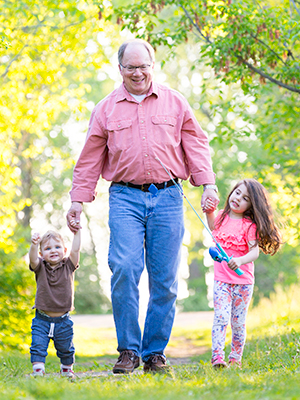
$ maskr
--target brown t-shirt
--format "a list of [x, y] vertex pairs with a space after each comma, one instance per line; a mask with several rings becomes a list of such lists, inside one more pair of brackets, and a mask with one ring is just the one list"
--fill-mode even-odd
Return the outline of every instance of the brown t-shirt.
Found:
[[74, 274], [79, 265], [75, 266], [73, 264], [69, 257], [62, 260], [55, 268], [53, 268], [41, 258], [39, 258], [39, 263], [36, 269], [33, 270], [30, 265], [29, 267], [31, 271], [35, 272], [37, 285], [37, 289], [34, 308], [52, 312], [66, 312], [74, 310]]

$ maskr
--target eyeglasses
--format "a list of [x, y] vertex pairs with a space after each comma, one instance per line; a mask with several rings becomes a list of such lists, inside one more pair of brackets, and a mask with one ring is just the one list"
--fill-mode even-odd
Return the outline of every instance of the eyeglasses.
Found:
[[121, 67], [125, 69], [127, 69], [127, 71], [131, 73], [137, 71], [135, 70], [140, 69], [141, 72], [145, 72], [148, 71], [151, 66], [151, 63], [150, 65], [148, 64], [144, 64], [140, 66], [134, 66], [128, 65], [130, 66], [123, 66], [120, 62]]

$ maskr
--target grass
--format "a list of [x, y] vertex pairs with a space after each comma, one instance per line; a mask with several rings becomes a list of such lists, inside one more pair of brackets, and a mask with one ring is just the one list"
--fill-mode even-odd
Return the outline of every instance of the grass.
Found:
[[[300, 312], [300, 289], [294, 286], [288, 294], [278, 290], [275, 296], [269, 301], [263, 300], [258, 308], [251, 310], [248, 317], [248, 337], [244, 352], [243, 369], [230, 369], [215, 371], [210, 364], [210, 325], [203, 325], [202, 329], [174, 328], [170, 343], [166, 351], [175, 371], [169, 375], [157, 375], [143, 374], [141, 366], [135, 373], [128, 376], [119, 375], [115, 376], [110, 372], [117, 355], [114, 329], [90, 329], [76, 328], [75, 333], [77, 354], [76, 363], [76, 371], [79, 377], [74, 381], [60, 378], [57, 372], [59, 368], [59, 361], [55, 356], [53, 347], [51, 347], [47, 359], [47, 376], [43, 378], [30, 378], [31, 366], [28, 354], [16, 353], [0, 353], [0, 387], [1, 399], [10, 400], [22, 399], [27, 400], [43, 399], [60, 400], [141, 399], [185, 400], [190, 399], [221, 399], [225, 400], [246, 399], [298, 400], [300, 396]], [[226, 341], [230, 342], [230, 331]], [[228, 344], [225, 352], [228, 354], [229, 350]]]

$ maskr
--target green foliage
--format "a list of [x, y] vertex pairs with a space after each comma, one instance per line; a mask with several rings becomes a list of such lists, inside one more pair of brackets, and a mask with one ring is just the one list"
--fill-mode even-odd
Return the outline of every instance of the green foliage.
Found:
[[[214, 169], [219, 190], [220, 203], [219, 209], [223, 208], [227, 196], [234, 183], [246, 177], [253, 177], [260, 180], [270, 193], [271, 201], [276, 212], [278, 222], [282, 222], [286, 225], [282, 229], [284, 242], [280, 253], [272, 257], [261, 254], [256, 263], [256, 289], [254, 295], [255, 305], [262, 296], [269, 296], [278, 284], [287, 285], [298, 280], [299, 235], [300, 199], [299, 195], [300, 185], [300, 176], [296, 172], [299, 150], [297, 140], [296, 100], [293, 95], [286, 96], [285, 104], [281, 106], [282, 100], [280, 90], [268, 85], [264, 87], [260, 97], [256, 100], [254, 96], [245, 95], [238, 84], [234, 83], [226, 86], [216, 79], [212, 69], [202, 64], [198, 64], [191, 68], [197, 58], [197, 45], [188, 44], [177, 48], [178, 55], [172, 60], [168, 60], [162, 70], [166, 75], [170, 86], [177, 88], [186, 96], [194, 111], [201, 126], [209, 135]], [[202, 286], [205, 281], [203, 276], [201, 283], [194, 276], [192, 269], [197, 265], [202, 276], [210, 270], [203, 265], [203, 250], [209, 244], [202, 245], [203, 235], [203, 226], [187, 203], [185, 203], [186, 228], [190, 235], [188, 243], [190, 274], [188, 285], [191, 297], [180, 302], [180, 306], [185, 310], [207, 310], [207, 289]], [[184, 182], [184, 192], [205, 222], [205, 216], [201, 213], [200, 206], [202, 191]], [[157, 49], [157, 58], [162, 59], [164, 49]], [[272, 122], [275, 114], [283, 116], [276, 121], [276, 125]], [[291, 147], [295, 150], [291, 157]]]
[[[259, 76], [260, 82], [264, 84], [266, 79], [293, 92], [300, 93], [300, 80], [299, 57], [300, 45], [299, 27], [300, 13], [295, 4], [291, 6], [290, 1], [273, 2], [273, 4], [263, 1], [254, 2], [250, 0], [228, 1], [177, 1], [173, 0], [157, 1], [136, 0], [122, 5], [117, 1], [113, 1], [107, 18], [114, 21], [133, 32], [138, 36], [149, 41], [156, 47], [163, 44], [173, 53], [177, 46], [188, 41], [192, 34], [201, 44], [199, 59], [205, 58], [214, 69], [221, 72], [220, 76], [224, 82], [228, 83], [242, 80], [244, 90], [252, 91], [259, 83], [253, 80], [253, 76]], [[105, 2], [98, 1], [102, 8]]]
[[33, 275], [29, 270], [28, 266], [21, 257], [22, 251], [19, 251], [23, 243], [19, 243], [20, 245], [16, 254], [6, 253], [0, 249], [1, 266], [0, 271], [0, 305], [1, 309], [0, 328], [0, 349], [19, 348], [23, 348], [30, 343], [30, 331], [31, 321], [33, 314], [32, 307], [34, 303], [33, 291], [35, 284]]
[[80, 267], [76, 273], [76, 288], [74, 305], [77, 314], [104, 314], [111, 311], [111, 304], [107, 297], [103, 295], [102, 289], [100, 283], [97, 260], [95, 254], [85, 253], [81, 255]]
[[[2, 297], [1, 304], [1, 332], [5, 334], [5, 345], [19, 346], [29, 330], [27, 315], [28, 311], [33, 304], [35, 286], [32, 281], [35, 275], [29, 276], [28, 267], [22, 260], [28, 251], [31, 233], [30, 227], [34, 221], [38, 221], [42, 230], [50, 226], [60, 231], [66, 225], [65, 216], [75, 157], [77, 153], [76, 145], [78, 140], [73, 133], [69, 136], [64, 130], [64, 126], [71, 117], [75, 121], [89, 114], [87, 108], [88, 96], [91, 91], [91, 84], [86, 82], [96, 76], [99, 69], [107, 62], [108, 58], [101, 43], [97, 39], [98, 35], [111, 34], [112, 39], [115, 35], [115, 28], [105, 27], [105, 23], [94, 16], [96, 7], [83, 1], [76, 2], [47, 0], [40, 2], [25, 0], [18, 2], [0, 0], [1, 13], [0, 18], [0, 36], [2, 40], [0, 47], [0, 79], [1, 83], [0, 106], [0, 238], [1, 264]], [[14, 292], [9, 274], [16, 279], [17, 285]], [[96, 88], [101, 92], [101, 82], [97, 82]], [[85, 282], [87, 292], [89, 280]], [[23, 319], [26, 324], [19, 324]]]

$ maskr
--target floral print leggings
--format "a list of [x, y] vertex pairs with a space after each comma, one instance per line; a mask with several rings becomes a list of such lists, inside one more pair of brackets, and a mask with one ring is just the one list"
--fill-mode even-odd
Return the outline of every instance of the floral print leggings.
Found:
[[213, 360], [218, 356], [224, 359], [225, 355], [224, 349], [225, 345], [225, 339], [227, 326], [231, 315], [232, 340], [231, 345], [231, 351], [229, 356], [229, 360], [241, 361], [241, 360], [246, 339], [246, 328], [245, 324], [247, 312], [252, 296], [254, 285], [250, 284], [241, 285], [239, 284], [230, 284], [218, 281], [214, 281], [214, 318], [212, 330], [212, 358]]

